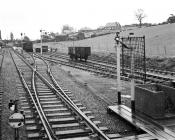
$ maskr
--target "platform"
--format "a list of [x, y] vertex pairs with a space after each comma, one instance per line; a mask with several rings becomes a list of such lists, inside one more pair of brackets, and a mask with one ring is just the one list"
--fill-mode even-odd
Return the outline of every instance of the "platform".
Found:
[[[165, 122], [169, 120], [154, 120], [143, 114], [136, 112], [132, 112], [130, 108], [129, 108], [124, 105], [113, 105], [115, 106], [110, 106], [108, 107], [108, 111], [109, 113], [113, 113], [117, 115], [126, 120], [126, 121], [139, 128], [146, 132], [152, 136], [156, 139], [165, 140], [175, 140], [175, 133], [172, 128], [168, 127], [164, 124], [167, 124], [162, 122]], [[175, 119], [171, 119], [174, 125]], [[171, 124], [171, 122], [168, 123]], [[163, 124], [165, 125], [162, 125]]]

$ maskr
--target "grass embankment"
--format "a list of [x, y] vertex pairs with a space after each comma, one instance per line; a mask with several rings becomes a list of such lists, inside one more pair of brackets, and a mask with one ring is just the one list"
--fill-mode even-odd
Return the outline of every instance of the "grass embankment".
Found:
[[[170, 24], [162, 25], [147, 27], [139, 28], [132, 30], [125, 31], [121, 33], [121, 36], [129, 36], [127, 35], [131, 32], [133, 32], [135, 36], [145, 36], [146, 40], [146, 55], [149, 57], [161, 56], [162, 57], [171, 57], [175, 55], [175, 22], [174, 24]], [[92, 52], [102, 52], [109, 53], [114, 52], [114, 44], [115, 44], [114, 40], [115, 34], [108, 34], [110, 35], [98, 36], [100, 37], [90, 38], [86, 39], [77, 41], [53, 42], [45, 43], [45, 45], [47, 45], [50, 47], [54, 48], [58, 48], [58, 50], [65, 52], [67, 52], [67, 47], [69, 46], [78, 45], [87, 46], [91, 46], [92, 50]], [[35, 46], [41, 45], [39, 44], [35, 44]]]

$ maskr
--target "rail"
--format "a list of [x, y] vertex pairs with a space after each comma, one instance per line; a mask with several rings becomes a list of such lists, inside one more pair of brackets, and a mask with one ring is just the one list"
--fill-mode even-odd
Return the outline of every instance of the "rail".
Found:
[[0, 73], [2, 69], [2, 66], [4, 58], [4, 50], [3, 52], [1, 61], [0, 68]]
[[47, 126], [47, 131], [49, 131], [49, 134], [52, 134], [48, 136], [51, 137], [49, 136], [53, 137], [51, 139], [53, 138], [53, 140], [58, 140], [58, 139], [55, 135], [51, 127], [45, 114], [40, 103], [36, 90], [36, 86], [34, 85], [36, 85], [35, 78], [35, 73], [36, 69], [37, 68], [33, 69], [32, 78], [32, 83], [33, 91], [35, 95], [36, 100], [42, 114]]
[[[54, 91], [55, 91], [58, 96], [61, 97], [61, 98], [65, 103], [66, 104], [71, 107], [71, 108], [76, 114], [77, 115], [81, 117], [81, 119], [83, 119], [87, 125], [88, 126], [93, 130], [93, 132], [97, 134], [99, 138], [102, 138], [104, 140], [110, 140], [95, 124], [77, 107], [74, 103], [66, 94], [58, 84], [53, 76], [53, 75], [48, 64], [46, 63], [48, 62], [44, 62], [47, 64], [48, 68], [48, 72], [50, 76], [53, 81], [54, 85], [60, 89], [60, 91], [59, 91], [44, 78], [41, 74], [36, 71], [36, 72], [41, 79], [43, 79], [43, 82], [44, 80], [46, 84]], [[44, 59], [40, 57], [41, 59], [45, 61]]]
[[[35, 100], [34, 97], [33, 97], [31, 92], [26, 82], [25, 81], [24, 76], [23, 78], [22, 74], [18, 68], [10, 51], [10, 54], [14, 63], [18, 73], [23, 84], [25, 88], [25, 89], [29, 94], [39, 115], [40, 118], [45, 130], [47, 135], [49, 139], [50, 140], [58, 140], [54, 135], [52, 131], [51, 130], [50, 131], [51, 127], [49, 127], [48, 120], [47, 122], [45, 114], [43, 114], [42, 108], [40, 104], [38, 104], [39, 105], [39, 109], [38, 107], [36, 103], [35, 104]], [[35, 83], [34, 78], [34, 76], [36, 71], [35, 69], [31, 69], [33, 70], [32, 77], [32, 81], [33, 85]], [[37, 100], [37, 104], [38, 102], [39, 100], [36, 95], [36, 93], [35, 91], [35, 96]], [[18, 53], [18, 57], [19, 55], [21, 59], [27, 64], [23, 58], [21, 58], [21, 57]], [[35, 85], [32, 86], [35, 87]]]
[[[169, 76], [161, 74], [162, 75], [160, 75], [153, 73], [148, 72], [146, 73], [147, 77], [147, 82], [150, 81], [155, 83], [159, 82], [157, 83], [170, 82], [175, 79]], [[142, 84], [144, 82], [141, 78], [140, 79], [138, 75], [145, 74], [143, 73], [142, 73], [139, 69], [135, 71], [135, 75], [136, 81], [137, 83], [141, 83]], [[42, 57], [48, 60], [49, 61], [50, 61], [54, 62], [59, 61], [65, 65], [72, 66], [67, 64], [66, 64], [65, 60], [64, 62], [61, 60], [51, 58], [53, 59], [51, 59], [47, 57], [43, 56]], [[126, 72], [124, 75], [122, 75], [121, 79], [122, 77], [125, 81], [126, 78], [126, 80], [130, 77], [126, 76], [129, 75], [129, 71], [130, 71], [126, 66], [125, 70], [128, 71], [128, 75]], [[115, 75], [115, 74], [116, 73], [110, 70], [111, 73], [109, 74], [113, 76]], [[116, 67], [114, 66], [108, 66], [112, 69], [116, 69]], [[105, 64], [101, 64], [98, 66], [102, 65], [100, 66], [105, 66]], [[90, 63], [98, 64], [97, 63], [91, 62], [90, 60]], [[150, 79], [150, 77], [154, 78], [155, 79]], [[78, 65], [82, 63], [80, 63], [76, 64]], [[83, 63], [83, 64], [88, 65], [84, 63]], [[111, 74], [112, 72], [113, 74]]]

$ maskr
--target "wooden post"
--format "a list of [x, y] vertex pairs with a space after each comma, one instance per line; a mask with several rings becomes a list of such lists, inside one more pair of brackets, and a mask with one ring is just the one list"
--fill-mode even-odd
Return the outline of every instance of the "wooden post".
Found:
[[120, 73], [120, 56], [121, 48], [119, 43], [117, 46], [117, 80], [118, 90], [117, 88], [118, 94], [118, 104], [121, 104], [121, 86]]
[[42, 32], [45, 31], [41, 29], [40, 31], [41, 35], [41, 50], [40, 51], [42, 56], [42, 34], [43, 36]]
[[[19, 129], [17, 128], [15, 128], [15, 140], [19, 140]], [[18, 111], [18, 100], [15, 100], [14, 103], [15, 107], [14, 112], [17, 113]]]
[[119, 41], [119, 39], [120, 39], [118, 35], [120, 34], [118, 33], [117, 33], [115, 38], [116, 44], [115, 43], [116, 54], [116, 58], [117, 62], [116, 60], [117, 64], [117, 87], [118, 101], [119, 106], [121, 103], [121, 87], [120, 72], [120, 59], [121, 45]]
[[134, 48], [135, 47], [131, 46], [131, 37], [129, 37], [130, 44], [131, 50], [131, 109], [134, 113], [135, 109], [135, 87], [134, 72]]

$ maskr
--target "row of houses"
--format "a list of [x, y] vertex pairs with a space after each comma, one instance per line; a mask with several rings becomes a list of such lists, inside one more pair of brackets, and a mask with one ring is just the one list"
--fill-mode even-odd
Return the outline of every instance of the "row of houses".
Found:
[[68, 31], [64, 30], [64, 34], [55, 34], [54, 38], [48, 39], [43, 37], [43, 41], [45, 42], [45, 41], [49, 42], [47, 41], [54, 41], [58, 42], [62, 41], [75, 40], [80, 40], [88, 38], [90, 38], [103, 35], [109, 34], [115, 32], [117, 31], [115, 30], [121, 30], [121, 25], [117, 22], [110, 22], [112, 23], [107, 23], [105, 26], [101, 26], [100, 28], [93, 30], [88, 28], [84, 28], [80, 30], [77, 32], [71, 32], [69, 29]]
[[85, 28], [80, 30], [77, 32], [68, 34], [68, 36], [70, 39], [79, 40], [87, 38], [90, 38], [102, 35], [110, 34], [111, 33], [116, 32], [116, 30], [121, 30], [121, 25], [117, 22], [110, 22], [112, 23], [108, 23], [104, 26], [102, 26], [99, 28], [94, 30], [88, 29], [90, 28]]

